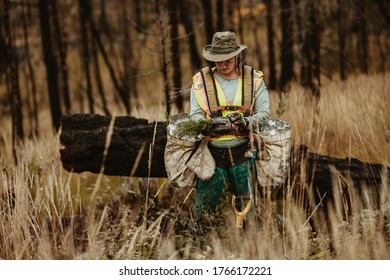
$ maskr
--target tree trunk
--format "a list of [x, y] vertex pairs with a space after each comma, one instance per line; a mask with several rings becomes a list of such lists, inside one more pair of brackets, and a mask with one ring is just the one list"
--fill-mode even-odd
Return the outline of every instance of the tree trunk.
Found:
[[162, 0], [157, 0], [157, 7], [158, 11], [157, 12], [159, 16], [160, 39], [161, 47], [161, 69], [163, 77], [164, 87], [166, 106], [166, 114], [168, 115], [170, 114], [171, 106], [171, 99], [169, 89], [170, 89], [168, 77], [168, 69], [166, 53], [166, 45], [163, 18], [163, 5]]
[[387, 9], [385, 4], [384, 4], [383, 0], [375, 0], [376, 3], [386, 22], [390, 29], [390, 15]]
[[[0, 28], [0, 75], [6, 72], [6, 68], [8, 67], [7, 59], [7, 55], [6, 53], [7, 51], [5, 35], [4, 36], [3, 28]], [[2, 0], [1, 2], [0, 0], [0, 5], [2, 8], [2, 13], [0, 13], [1, 19], [0, 17], [0, 21], [4, 27], [4, 14], [5, 9], [3, 7], [5, 6], [4, 1], [6, 0]]]
[[184, 26], [186, 33], [188, 37], [188, 43], [190, 51], [191, 63], [192, 63], [193, 71], [198, 70], [202, 67], [202, 61], [199, 55], [196, 41], [195, 32], [192, 22], [192, 13], [188, 12], [189, 10], [190, 1], [186, 0], [181, 0], [180, 2], [179, 0], [180, 18], [181, 21]]
[[203, 11], [204, 19], [204, 23], [207, 41], [207, 42], [211, 42], [214, 32], [213, 21], [212, 8], [211, 1], [207, 0], [202, 0]]
[[227, 4], [226, 19], [226, 30], [229, 30], [234, 32], [236, 31], [235, 28], [233, 20], [234, 18], [235, 1], [237, 0], [227, 0]]
[[89, 48], [90, 50], [89, 43], [90, 41], [88, 29], [88, 25], [90, 25], [90, 16], [89, 14], [90, 10], [88, 6], [88, 1], [78, 0], [79, 10], [80, 24], [82, 40], [82, 57], [83, 65], [86, 81], [86, 89], [89, 107], [89, 112], [94, 114], [94, 101], [92, 93], [92, 86], [90, 70], [90, 53]]
[[268, 49], [268, 60], [270, 72], [269, 73], [269, 81], [267, 84], [268, 88], [272, 90], [276, 89], [276, 74], [275, 55], [275, 51], [273, 35], [274, 37], [273, 16], [273, 4], [272, 0], [266, 0], [267, 16], [266, 14], [267, 20], [267, 27]]
[[358, 59], [361, 69], [362, 73], [367, 74], [368, 72], [368, 41], [367, 26], [365, 10], [365, 0], [354, 0], [355, 7], [356, 11], [356, 21], [358, 28], [358, 43], [357, 47]]
[[49, 4], [48, 0], [39, 0], [39, 12], [41, 32], [41, 36], [43, 55], [46, 68], [46, 74], [48, 86], [48, 90], [50, 102], [50, 106], [52, 118], [53, 125], [56, 130], [58, 130], [60, 126], [61, 114], [61, 109], [59, 93], [58, 74], [58, 68], [52, 45], [52, 33], [50, 28], [51, 24], [49, 9]]
[[[103, 174], [112, 175], [146, 177], [166, 177], [164, 161], [164, 152], [167, 141], [166, 123], [162, 122], [149, 123], [146, 119], [139, 119], [129, 116], [116, 117], [113, 127], [110, 144], [104, 161], [105, 165], [102, 170], [103, 155], [110, 124], [112, 118], [91, 114], [78, 114], [62, 117], [62, 131], [60, 137], [61, 146], [60, 151], [62, 164], [66, 170], [78, 173], [87, 171], [97, 173], [103, 170]], [[290, 164], [290, 182], [300, 182], [305, 181], [307, 185], [312, 187], [317, 200], [327, 192], [327, 197], [332, 197], [332, 180], [336, 178], [344, 183], [341, 187], [350, 187], [352, 183], [357, 190], [369, 189], [374, 192], [379, 192], [378, 187], [382, 179], [389, 174], [390, 169], [378, 164], [371, 164], [362, 162], [356, 159], [339, 159], [308, 152], [306, 147], [302, 146], [297, 149], [292, 149]]]
[[15, 154], [16, 147], [20, 141], [22, 141], [24, 137], [23, 122], [22, 105], [20, 91], [19, 80], [18, 59], [15, 47], [15, 43], [14, 39], [12, 35], [11, 27], [10, 10], [11, 2], [8, 0], [3, 1], [3, 15], [4, 35], [6, 59], [6, 65], [9, 65], [8, 71], [8, 75], [10, 79], [11, 83], [11, 88], [9, 97], [11, 109], [12, 117], [12, 140], [14, 152]]
[[93, 41], [91, 50], [92, 52], [92, 59], [94, 72], [96, 80], [97, 89], [100, 97], [102, 101], [102, 108], [106, 115], [110, 115], [110, 111], [109, 111], [104, 91], [103, 83], [103, 79], [101, 77], [100, 70], [100, 66], [98, 56], [97, 45], [95, 41]]
[[224, 0], [217, 0], [216, 8], [217, 14], [217, 29], [218, 31], [222, 31], [225, 30], [224, 27], [225, 26], [224, 23], [225, 18], [224, 17]]
[[113, 38], [112, 38], [110, 29], [109, 24], [107, 20], [106, 5], [107, 1], [105, 0], [99, 0], [100, 12], [99, 18], [98, 21], [99, 30], [100, 30], [106, 35], [109, 40], [109, 41], [112, 45], [113, 41]]
[[91, 17], [90, 25], [90, 29], [94, 42], [95, 45], [99, 50], [103, 60], [104, 61], [113, 84], [122, 102], [125, 107], [127, 115], [128, 114], [130, 114], [130, 108], [129, 97], [124, 91], [117, 78], [115, 70], [111, 63], [103, 43], [100, 36], [99, 32], [92, 18]]
[[320, 97], [320, 34], [319, 36], [320, 29], [319, 25], [318, 0], [314, 0], [306, 2], [305, 13], [307, 17], [305, 27], [304, 39], [303, 48], [304, 55], [303, 59], [304, 67], [304, 73], [302, 73], [302, 81], [304, 86], [310, 88], [312, 92], [312, 95], [319, 99]]
[[[135, 176], [147, 177], [150, 172], [152, 177], [165, 177], [165, 167], [163, 163], [165, 145], [166, 141], [166, 124], [161, 122], [155, 123], [149, 123], [144, 119], [139, 119], [129, 116], [115, 117], [114, 129], [113, 133], [105, 162], [104, 173], [108, 175]], [[66, 170], [77, 172], [89, 171], [95, 173], [101, 172], [101, 167], [108, 129], [112, 118], [110, 117], [91, 114], [77, 114], [62, 117], [62, 131], [60, 136], [61, 146], [61, 159]]]
[[[68, 75], [68, 69], [66, 61], [67, 47], [66, 36], [63, 37], [64, 32], [63, 32], [61, 27], [64, 23], [61, 24], [59, 18], [59, 13], [57, 5], [57, 0], [50, 0], [52, 10], [54, 27], [55, 29], [55, 35], [57, 43], [59, 53], [60, 57], [60, 66], [62, 95], [64, 102], [66, 114], [70, 114], [71, 108], [71, 103], [69, 94]], [[66, 25], [64, 29], [66, 30]]]
[[298, 53], [297, 60], [299, 61], [300, 65], [300, 71], [301, 75], [300, 80], [301, 84], [303, 84], [302, 78], [305, 71], [304, 62], [304, 52], [303, 48], [304, 42], [304, 33], [302, 19], [302, 15], [301, 0], [294, 0], [294, 4], [295, 22], [297, 37], [297, 43], [299, 47], [298, 46], [297, 53]]
[[344, 0], [337, 0], [337, 4], [338, 14], [337, 16], [338, 20], [338, 28], [339, 50], [339, 54], [340, 76], [340, 80], [346, 80], [347, 78], [346, 55], [347, 55], [346, 50], [346, 36], [347, 38], [346, 29], [346, 24], [347, 24], [345, 19], [347, 15], [346, 14], [345, 5]]
[[132, 70], [131, 65], [133, 58], [133, 51], [131, 42], [130, 37], [130, 30], [128, 22], [128, 14], [125, 0], [122, 0], [122, 11], [123, 33], [123, 45], [122, 49], [123, 65], [123, 74], [121, 75], [123, 92], [128, 99], [129, 106], [131, 109], [132, 86]]
[[251, 15], [252, 35], [254, 39], [255, 43], [255, 52], [257, 60], [259, 67], [257, 68], [262, 69], [263, 69], [264, 65], [263, 60], [263, 55], [261, 49], [261, 42], [260, 42], [258, 34], [259, 30], [257, 22], [257, 17], [253, 14], [251, 14]]
[[132, 1], [134, 9], [134, 13], [136, 25], [136, 29], [138, 32], [142, 32], [143, 28], [142, 17], [142, 13], [143, 9], [141, 7], [142, 3], [143, 2], [138, 0], [134, 0]]
[[281, 66], [280, 87], [283, 92], [288, 84], [293, 79], [294, 75], [294, 65], [293, 42], [293, 30], [292, 9], [291, 0], [280, 0], [281, 14], [281, 27], [282, 31], [281, 54]]
[[180, 113], [183, 109], [183, 97], [181, 87], [181, 74], [180, 51], [180, 43], [178, 31], [178, 20], [177, 16], [178, 6], [177, 0], [170, 0], [169, 3], [169, 14], [170, 28], [171, 50], [171, 59], [173, 67], [173, 96], [177, 107]]
[[[102, 103], [102, 108], [104, 112], [106, 115], [110, 115], [110, 113], [108, 109], [107, 103], [104, 92], [103, 83], [103, 79], [101, 78], [100, 67], [98, 56], [98, 45], [96, 42], [96, 40], [92, 40], [91, 53], [92, 51], [92, 60], [94, 73], [96, 80], [96, 84], [99, 96], [100, 96]], [[85, 0], [86, 2], [86, 6], [88, 6], [87, 11], [89, 8], [88, 15], [87, 24], [85, 27], [86, 29], [85, 31], [88, 35], [88, 25], [90, 30], [91, 29], [92, 29], [91, 25], [93, 24], [92, 12], [91, 7], [91, 1], [89, 0]], [[107, 37], [110, 38], [109, 36], [109, 32], [108, 23], [106, 22], [103, 28], [105, 28], [103, 32], [106, 32]], [[103, 9], [101, 17], [103, 21], [102, 17], [105, 17], [105, 13], [104, 10], [105, 8], [103, 4], [102, 10]], [[89, 43], [86, 45], [89, 46]], [[112, 42], [112, 40], [109, 41]], [[89, 53], [88, 56], [89, 58]]]
[[31, 127], [32, 131], [37, 135], [39, 134], [39, 123], [38, 112], [39, 108], [37, 99], [37, 95], [35, 79], [35, 74], [34, 69], [32, 65], [30, 53], [30, 47], [28, 37], [29, 31], [28, 16], [30, 5], [24, 5], [22, 8], [21, 16], [23, 28], [24, 46], [25, 51], [26, 55], [27, 65], [29, 80], [31, 87], [31, 94], [28, 99], [30, 104], [32, 103], [31, 109], [29, 111], [29, 118], [32, 124]]
[[244, 36], [243, 21], [241, 13], [241, 0], [235, 0], [237, 6], [236, 6], [238, 22], [238, 34], [240, 39], [240, 43], [244, 44], [245, 42]]

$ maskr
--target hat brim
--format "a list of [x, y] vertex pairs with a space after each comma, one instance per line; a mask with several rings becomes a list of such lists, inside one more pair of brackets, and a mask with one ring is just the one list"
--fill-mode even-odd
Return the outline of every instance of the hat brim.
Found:
[[211, 45], [207, 45], [203, 48], [202, 52], [202, 56], [207, 60], [213, 62], [220, 62], [225, 61], [234, 57], [239, 54], [243, 51], [247, 49], [247, 46], [243, 44], [239, 44], [239, 49], [233, 52], [225, 54], [212, 53], [210, 50], [211, 49]]

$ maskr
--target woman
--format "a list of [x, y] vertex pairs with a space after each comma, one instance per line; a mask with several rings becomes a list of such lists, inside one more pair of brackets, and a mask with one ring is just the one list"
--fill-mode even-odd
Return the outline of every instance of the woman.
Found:
[[[248, 148], [248, 130], [255, 129], [268, 122], [269, 114], [269, 95], [263, 79], [263, 73], [248, 67], [240, 66], [240, 55], [248, 46], [236, 42], [235, 33], [228, 31], [215, 33], [211, 44], [204, 47], [202, 53], [203, 57], [207, 60], [215, 63], [215, 68], [204, 68], [195, 75], [192, 80], [190, 118], [194, 120], [203, 120], [207, 119], [214, 121], [218, 118], [228, 118], [232, 124], [232, 131], [211, 139], [208, 146], [216, 162], [216, 169], [212, 179], [205, 181], [198, 179], [196, 189], [195, 215], [202, 211], [212, 212], [216, 210], [218, 203], [225, 188], [230, 190], [235, 196], [243, 199], [244, 205], [237, 201], [236, 207], [246, 206], [250, 199], [251, 188], [255, 183], [253, 163], [250, 157], [244, 156]], [[255, 214], [255, 210], [252, 203], [251, 213]]]

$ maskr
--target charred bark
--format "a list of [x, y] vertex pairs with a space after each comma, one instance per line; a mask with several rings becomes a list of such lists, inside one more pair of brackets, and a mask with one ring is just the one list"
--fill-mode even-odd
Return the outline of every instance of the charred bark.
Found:
[[347, 78], [347, 70], [346, 59], [345, 59], [347, 54], [346, 47], [347, 30], [346, 25], [346, 9], [344, 1], [340, 0], [337, 1], [338, 12], [337, 16], [338, 28], [339, 54], [340, 80], [346, 80]]
[[158, 16], [159, 14], [159, 26], [160, 32], [161, 54], [161, 72], [163, 76], [164, 88], [165, 97], [166, 109], [166, 114], [170, 115], [171, 106], [170, 85], [169, 86], [168, 70], [167, 51], [165, 29], [163, 17], [164, 7], [163, 1], [161, 0], [157, 0], [157, 6], [156, 4], [157, 12]]
[[267, 20], [267, 29], [268, 49], [268, 53], [269, 75], [269, 82], [267, 83], [268, 87], [272, 90], [276, 89], [276, 72], [275, 53], [274, 38], [273, 9], [273, 4], [272, 0], [266, 0], [266, 4], [267, 14], [266, 16]]
[[356, 10], [355, 13], [356, 13], [355, 18], [356, 26], [358, 34], [358, 38], [357, 51], [359, 64], [361, 68], [362, 73], [367, 74], [368, 72], [369, 59], [368, 42], [368, 36], [367, 23], [365, 7], [365, 0], [354, 0], [354, 6]]
[[383, 0], [375, 0], [376, 3], [380, 12], [382, 13], [382, 15], [384, 18], [388, 26], [390, 27], [390, 15]]
[[212, 6], [211, 1], [206, 0], [202, 0], [202, 4], [203, 8], [205, 32], [207, 37], [207, 42], [211, 42], [214, 33], [213, 20]]
[[[28, 21], [28, 17], [31, 8], [31, 4], [22, 7], [21, 16], [23, 30], [24, 50], [26, 54], [27, 69], [28, 75], [28, 80], [26, 76], [26, 84], [29, 83], [31, 88], [31, 93], [28, 94], [28, 105], [30, 100], [32, 104], [27, 106], [29, 106], [28, 112], [29, 116], [29, 120], [31, 124], [32, 131], [37, 135], [39, 134], [39, 126], [38, 109], [39, 111], [37, 92], [35, 78], [35, 74], [30, 53], [30, 46], [28, 38], [29, 36], [29, 25], [32, 23]], [[27, 85], [26, 88], [30, 88]], [[1, 54], [1, 47], [0, 52]]]
[[61, 85], [62, 93], [63, 101], [64, 99], [65, 110], [67, 114], [70, 114], [71, 108], [71, 102], [69, 90], [69, 84], [68, 80], [69, 80], [68, 68], [66, 60], [67, 54], [67, 36], [66, 25], [64, 29], [63, 25], [65, 24], [60, 22], [60, 17], [58, 9], [58, 4], [56, 0], [51, 0], [50, 4], [51, 4], [51, 12], [53, 16], [54, 32], [55, 41], [57, 42], [57, 46], [59, 55], [59, 61], [60, 69], [59, 74], [60, 77], [59, 81]]
[[216, 27], [218, 31], [220, 31], [225, 30], [224, 25], [225, 27], [224, 22], [225, 18], [224, 13], [224, 1], [222, 0], [217, 0], [216, 7], [217, 15], [218, 19], [217, 21], [217, 25]]
[[17, 149], [18, 144], [24, 139], [23, 119], [22, 108], [22, 102], [21, 98], [19, 81], [18, 58], [15, 45], [15, 38], [13, 38], [11, 27], [10, 11], [11, 3], [9, 0], [3, 2], [2, 7], [4, 11], [3, 18], [4, 31], [4, 35], [6, 62], [9, 66], [9, 68], [7, 71], [7, 75], [11, 83], [11, 88], [9, 97], [11, 107], [12, 123], [12, 143], [13, 151], [15, 158], [15, 162], [17, 163], [15, 154]]
[[305, 21], [305, 28], [303, 46], [303, 66], [304, 72], [300, 74], [302, 75], [301, 81], [303, 86], [311, 89], [312, 95], [318, 99], [320, 98], [320, 32], [319, 9], [319, 4], [318, 0], [313, 0], [306, 3], [305, 9], [305, 13], [307, 18]]
[[188, 44], [190, 52], [191, 62], [193, 70], [194, 71], [200, 69], [202, 65], [202, 61], [199, 55], [197, 48], [197, 43], [195, 33], [195, 29], [193, 25], [192, 20], [191, 12], [189, 12], [191, 8], [192, 7], [188, 6], [192, 4], [187, 0], [183, 1], [179, 1], [180, 16], [180, 20], [181, 22], [184, 26], [186, 33], [188, 37]]
[[[166, 139], [166, 126], [163, 122], [151, 123], [144, 119], [139, 119], [129, 116], [116, 117], [112, 136], [107, 155], [105, 159], [104, 173], [108, 175], [112, 175], [146, 177], [165, 177], [165, 167], [163, 162]], [[63, 166], [66, 170], [78, 173], [88, 171], [98, 174], [101, 170], [103, 159], [103, 155], [106, 139], [111, 117], [92, 114], [77, 114], [62, 117], [62, 130], [60, 138], [61, 146], [60, 152]]]
[[83, 1], [79, 0], [78, 2], [79, 8], [79, 14], [80, 24], [82, 39], [82, 53], [83, 69], [85, 73], [86, 85], [86, 91], [88, 99], [89, 109], [90, 113], [94, 113], [94, 101], [92, 91], [92, 86], [90, 66], [90, 47], [89, 42], [90, 40], [88, 31], [88, 27], [90, 20], [90, 10], [88, 7], [88, 2]]
[[293, 80], [294, 76], [294, 56], [293, 49], [294, 45], [293, 38], [293, 27], [292, 8], [292, 4], [290, 0], [280, 0], [281, 16], [281, 23], [282, 39], [280, 51], [281, 61], [280, 86], [281, 91], [287, 91], [287, 85]]
[[170, 0], [169, 3], [169, 20], [170, 28], [171, 50], [171, 59], [173, 67], [173, 98], [175, 101], [176, 106], [179, 112], [183, 111], [183, 97], [181, 87], [181, 82], [182, 78], [180, 56], [180, 50], [179, 29], [178, 31], [179, 26], [177, 13], [178, 9], [178, 0]]

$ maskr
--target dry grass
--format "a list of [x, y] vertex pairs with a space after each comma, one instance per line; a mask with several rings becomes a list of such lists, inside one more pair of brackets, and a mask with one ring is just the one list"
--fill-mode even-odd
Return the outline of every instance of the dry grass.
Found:
[[[187, 189], [171, 189], [165, 179], [109, 177], [91, 174], [71, 174], [64, 171], [60, 163], [58, 136], [51, 133], [42, 133], [38, 139], [30, 138], [20, 148], [18, 155], [18, 166], [14, 166], [9, 134], [2, 132], [0, 143], [0, 259], [390, 259], [390, 194], [388, 174], [383, 174], [380, 207], [376, 207], [371, 194], [358, 195], [353, 188], [349, 189], [352, 200], [348, 214], [345, 215], [344, 201], [336, 179], [333, 185], [334, 204], [330, 205], [326, 215], [321, 212], [321, 206], [317, 209], [307, 209], [307, 203], [298, 194], [292, 177], [284, 190], [281, 199], [274, 199], [263, 192], [259, 205], [258, 223], [243, 231], [235, 229], [228, 193], [221, 201], [221, 210], [213, 216], [200, 221], [192, 217], [194, 191]], [[294, 145], [305, 144], [314, 152], [340, 157], [355, 157], [364, 161], [377, 162], [390, 166], [390, 123], [388, 74], [384, 76], [358, 76], [345, 83], [335, 82], [325, 85], [322, 90], [322, 100], [316, 105], [301, 88], [295, 85], [289, 92], [286, 113], [281, 117], [292, 124]], [[143, 110], [141, 106], [134, 114], [138, 116], [163, 119], [163, 105], [160, 112]], [[275, 114], [278, 101], [277, 94], [271, 93], [272, 113]], [[306, 184], [300, 184], [301, 188], [311, 188]], [[313, 214], [309, 222], [309, 214]]]
[[[379, 75], [371, 76], [359, 76], [351, 78], [345, 82], [336, 81], [326, 83], [321, 90], [321, 100], [318, 104], [308, 98], [310, 93], [305, 94], [300, 87], [294, 85], [288, 96], [286, 113], [281, 117], [291, 122], [293, 129], [293, 139], [295, 144], [307, 144], [311, 150], [319, 153], [343, 158], [348, 157], [358, 158], [363, 161], [384, 163], [388, 165], [390, 157], [390, 113], [388, 109], [390, 104], [389, 79], [389, 74]], [[273, 95], [272, 106], [277, 107], [278, 100]]]

